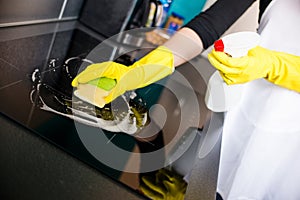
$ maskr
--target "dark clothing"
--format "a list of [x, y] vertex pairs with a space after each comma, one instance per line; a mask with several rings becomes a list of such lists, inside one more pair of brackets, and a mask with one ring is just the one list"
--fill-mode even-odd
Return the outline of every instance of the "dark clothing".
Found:
[[266, 8], [270, 3], [272, 0], [260, 0], [259, 4], [260, 2], [259, 9], [259, 22], [261, 18], [261, 17], [264, 12]]
[[[198, 34], [202, 41], [204, 49], [208, 48], [216, 40], [243, 14], [256, 0], [218, 0], [209, 8], [203, 12], [202, 12], [194, 18], [188, 23], [184, 26], [194, 30]], [[268, 5], [272, 0], [260, 0], [260, 4], [259, 6], [260, 10], [259, 17], [260, 18], [262, 14]]]

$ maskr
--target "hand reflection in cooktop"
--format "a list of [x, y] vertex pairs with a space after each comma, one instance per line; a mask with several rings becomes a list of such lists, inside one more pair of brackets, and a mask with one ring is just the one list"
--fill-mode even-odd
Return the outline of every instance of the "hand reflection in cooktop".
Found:
[[[31, 80], [32, 78], [33, 86], [30, 95], [31, 102], [43, 110], [49, 111], [72, 119], [90, 126], [98, 127], [111, 132], [123, 132], [128, 134], [132, 134], [136, 133], [143, 128], [147, 121], [147, 111], [145, 101], [133, 91], [126, 93], [111, 103], [102, 108], [96, 107], [88, 103], [81, 100], [72, 94], [73, 90], [71, 86], [71, 82], [78, 72], [80, 66], [92, 64], [93, 62], [84, 58], [77, 57], [73, 57], [67, 59], [62, 66], [57, 66], [55, 59], [50, 59], [47, 69], [41, 74], [38, 68], [33, 70]], [[60, 82], [54, 79], [59, 76]]]

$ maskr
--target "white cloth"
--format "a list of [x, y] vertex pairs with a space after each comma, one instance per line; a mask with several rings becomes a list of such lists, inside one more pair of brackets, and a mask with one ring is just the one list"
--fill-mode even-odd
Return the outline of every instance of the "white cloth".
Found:
[[[240, 103], [235, 109], [228, 112], [225, 119], [222, 140], [220, 164], [217, 190], [225, 200], [249, 199], [256, 200], [300, 200], [300, 95], [300, 94], [277, 86], [263, 79], [259, 79], [246, 84], [244, 95]], [[300, 55], [300, 0], [273, 0], [263, 15], [258, 31], [261, 35], [262, 42], [261, 46], [278, 51], [282, 51], [296, 55]]]

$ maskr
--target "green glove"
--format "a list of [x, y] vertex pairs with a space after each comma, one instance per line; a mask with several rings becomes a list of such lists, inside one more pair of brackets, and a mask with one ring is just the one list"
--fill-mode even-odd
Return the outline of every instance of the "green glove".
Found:
[[160, 46], [130, 66], [126, 66], [112, 61], [94, 64], [88, 66], [85, 70], [75, 77], [75, 78], [72, 82], [72, 87], [77, 87], [81, 84], [86, 84], [93, 80], [105, 77], [109, 79], [113, 79], [116, 83], [115, 87], [110, 91], [109, 95], [104, 98], [105, 103], [109, 103], [122, 94], [126, 91], [144, 87], [161, 79], [172, 73], [174, 70], [174, 57], [171, 51], [167, 48], [163, 46]]
[[186, 190], [187, 184], [180, 175], [166, 169], [160, 169], [155, 175], [155, 177], [146, 176], [142, 177], [142, 182], [140, 186], [140, 188], [144, 195], [155, 200], [183, 200]]
[[222, 52], [218, 52], [214, 50], [207, 56], [212, 65], [218, 69], [222, 73], [220, 73], [224, 80], [228, 84], [233, 84], [244, 83], [253, 80], [261, 78], [265, 78], [271, 82], [278, 85], [294, 91], [300, 92], [300, 57], [286, 53], [273, 51], [258, 46], [248, 51], [248, 56], [244, 56], [239, 58], [233, 58], [229, 56]]

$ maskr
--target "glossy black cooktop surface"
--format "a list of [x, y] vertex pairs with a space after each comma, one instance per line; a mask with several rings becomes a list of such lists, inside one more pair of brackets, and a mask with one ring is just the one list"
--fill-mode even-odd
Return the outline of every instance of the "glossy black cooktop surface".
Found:
[[[193, 102], [193, 93], [180, 86], [175, 90], [181, 92], [179, 96], [166, 88], [163, 80], [161, 84], [155, 84], [135, 91], [133, 98], [131, 93], [127, 94], [129, 105], [132, 109], [128, 119], [135, 126], [141, 127], [149, 123], [149, 110], [160, 101], [159, 105], [165, 105], [166, 109], [159, 106], [152, 110], [162, 110], [160, 114], [154, 114], [159, 112], [153, 111], [153, 118], [157, 119], [157, 123], [162, 125], [152, 129], [146, 129], [151, 135], [154, 130], [157, 134], [156, 139], [147, 142], [142, 137], [138, 139], [121, 131], [115, 132], [107, 128], [94, 118], [100, 117], [105, 120], [110, 120], [112, 107], [106, 106], [105, 109], [94, 108], [74, 97], [71, 82], [79, 70], [94, 62], [101, 62], [111, 59], [111, 55], [115, 52], [114, 45], [106, 44], [101, 46], [106, 50], [95, 60], [89, 60], [88, 55], [101, 42], [106, 39], [75, 22], [56, 23], [6, 28], [0, 31], [0, 112], [20, 124], [84, 162], [99, 170], [110, 177], [128, 186], [134, 190], [138, 190], [140, 177], [139, 173], [126, 170], [134, 165], [147, 167], [149, 164], [165, 162], [165, 151], [159, 152], [155, 155], [155, 161], [142, 157], [138, 159], [132, 155], [136, 153], [146, 153], [158, 150], [166, 144], [167, 139], [162, 136], [163, 131], [172, 133], [177, 131], [186, 132], [191, 127], [198, 127], [199, 119], [198, 101]], [[125, 55], [121, 55], [114, 61], [129, 65], [134, 59]], [[98, 157], [104, 155], [109, 159], [117, 162], [112, 164], [118, 167], [113, 167], [106, 161], [102, 162]], [[119, 155], [109, 148], [110, 144], [118, 147], [118, 151], [127, 152]], [[88, 141], [91, 145], [89, 149], [84, 143]], [[185, 121], [182, 129], [182, 115]], [[95, 151], [96, 155], [90, 152]], [[162, 94], [166, 98], [161, 98]], [[97, 138], [101, 134], [101, 139]]]
[[[69, 74], [76, 74], [78, 69], [86, 55], [97, 45], [101, 42], [100, 38], [96, 38], [81, 30], [74, 25], [66, 24], [52, 24], [39, 27], [35, 26], [30, 27], [25, 34], [15, 32], [20, 32], [24, 31], [24, 27], [11, 29], [16, 33], [11, 36], [4, 35], [8, 37], [0, 42], [0, 67], [1, 71], [0, 78], [0, 109], [3, 114], [30, 129], [49, 141], [62, 148], [69, 153], [92, 165], [115, 179], [119, 179], [122, 172], [111, 168], [101, 163], [90, 154], [83, 145], [79, 137], [73, 120], [67, 117], [68, 109], [66, 103], [72, 99], [72, 95], [73, 89], [70, 84], [72, 79]], [[125, 134], [119, 134], [116, 136], [108, 131], [103, 131], [108, 138], [115, 136], [113, 142], [117, 142], [126, 150], [131, 151], [134, 145], [134, 140], [129, 136]], [[87, 132], [97, 131], [97, 128], [82, 124]], [[66, 72], [66, 62], [70, 67], [68, 68], [74, 72]]]

